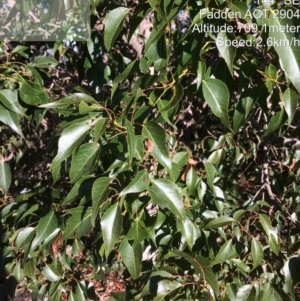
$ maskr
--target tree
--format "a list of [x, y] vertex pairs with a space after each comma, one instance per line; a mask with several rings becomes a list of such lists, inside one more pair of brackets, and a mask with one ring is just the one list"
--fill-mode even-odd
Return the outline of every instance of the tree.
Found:
[[300, 88], [300, 57], [298, 46], [299, 11], [289, 3], [256, 4], [239, 1], [150, 1], [93, 1], [91, 11], [92, 29], [89, 41], [66, 45], [62, 42], [50, 43], [42, 47], [54, 49], [29, 61], [29, 50], [35, 43], [22, 43], [11, 50], [4, 48], [1, 68], [0, 113], [2, 141], [0, 164], [2, 239], [2, 273], [8, 277], [1, 287], [1, 298], [15, 295], [15, 285], [22, 281], [35, 294], [48, 295], [51, 300], [109, 300], [264, 300], [271, 297], [275, 300], [298, 300], [299, 230], [299, 130], [298, 95]]

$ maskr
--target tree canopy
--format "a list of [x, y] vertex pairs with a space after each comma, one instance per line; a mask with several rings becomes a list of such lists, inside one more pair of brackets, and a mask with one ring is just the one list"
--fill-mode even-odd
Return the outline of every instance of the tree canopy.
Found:
[[[91, 0], [88, 21], [80, 13], [80, 0], [71, 7], [66, 1], [58, 0], [58, 10], [45, 1], [32, 2], [38, 9], [32, 11], [25, 5], [18, 6], [21, 16], [33, 13], [25, 20], [23, 39], [0, 43], [0, 189], [1, 245], [0, 300], [9, 300], [21, 294], [18, 284], [35, 299], [47, 297], [50, 301], [77, 300], [222, 300], [227, 301], [300, 300], [300, 240], [299, 103], [300, 81], [300, 23], [299, 2], [292, 0], [281, 1], [181, 0], [116, 1]], [[66, 38], [60, 41], [28, 41], [27, 32], [50, 32], [59, 23]], [[1, 16], [11, 16], [10, 22], [16, 22], [5, 1], [1, 1]], [[27, 20], [41, 19], [46, 12], [48, 20], [31, 30]], [[60, 18], [63, 11], [75, 25], [64, 27]], [[88, 24], [88, 39], [82, 41], [82, 28]], [[8, 34], [18, 36], [12, 29]]]

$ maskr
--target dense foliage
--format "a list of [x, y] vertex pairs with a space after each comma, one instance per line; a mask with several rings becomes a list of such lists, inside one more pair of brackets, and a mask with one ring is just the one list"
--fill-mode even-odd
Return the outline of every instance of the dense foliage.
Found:
[[[16, 287], [20, 283], [35, 296], [48, 296], [48, 300], [239, 300], [299, 300], [300, 264], [300, 209], [299, 134], [300, 51], [297, 46], [298, 32], [270, 30], [279, 26], [299, 26], [299, 11], [288, 2], [265, 6], [241, 1], [193, 0], [104, 1], [94, 0], [91, 5], [91, 36], [87, 42], [23, 43], [2, 43], [0, 50], [0, 135], [1, 259], [0, 300], [17, 295]], [[233, 12], [225, 17], [210, 17], [215, 12]], [[268, 41], [291, 41], [279, 46]], [[221, 26], [227, 26], [225, 31], [213, 30]], [[234, 27], [235, 32], [228, 32], [229, 25]], [[241, 44], [233, 46], [234, 40]]]

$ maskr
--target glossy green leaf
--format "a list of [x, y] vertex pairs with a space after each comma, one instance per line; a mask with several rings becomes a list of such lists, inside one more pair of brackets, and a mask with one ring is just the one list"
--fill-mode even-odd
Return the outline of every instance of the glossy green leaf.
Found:
[[34, 61], [33, 66], [37, 67], [38, 68], [53, 68], [57, 66], [59, 62], [54, 58], [49, 56], [41, 56], [43, 57], [39, 57]]
[[101, 205], [104, 201], [109, 191], [109, 185], [112, 179], [107, 177], [101, 177], [96, 180], [93, 185], [92, 190], [92, 209], [93, 207], [92, 214], [92, 225], [94, 226], [97, 215], [98, 215], [99, 209]]
[[65, 198], [62, 203], [63, 205], [67, 205], [83, 197], [87, 197], [89, 199], [91, 195], [91, 192], [95, 179], [93, 176], [87, 175], [78, 180], [73, 186], [66, 197]]
[[34, 235], [35, 231], [34, 233], [35, 228], [33, 227], [26, 227], [19, 232], [15, 242], [16, 244], [16, 248], [19, 249], [23, 247], [29, 243], [32, 239]]
[[232, 243], [232, 239], [231, 239], [227, 241], [226, 241], [222, 246], [216, 256], [212, 264], [215, 265], [220, 263], [224, 263], [226, 260], [230, 259], [230, 257], [232, 250], [233, 246]]
[[167, 208], [174, 214], [181, 218], [185, 218], [185, 211], [183, 202], [182, 197], [180, 193], [179, 187], [174, 183], [168, 180], [164, 179], [159, 179], [151, 181], [151, 185], [148, 189], [149, 193], [153, 201], [162, 208]]
[[50, 210], [47, 214], [40, 219], [37, 227], [36, 238], [37, 242], [36, 243], [37, 245], [41, 243], [51, 235], [58, 227], [58, 220], [56, 215], [54, 211]]
[[56, 262], [51, 264], [45, 264], [44, 268], [43, 269], [43, 274], [47, 280], [52, 281], [50, 282], [59, 281], [62, 277], [62, 267], [59, 261]]
[[5, 107], [11, 111], [16, 113], [22, 116], [25, 116], [25, 111], [26, 109], [21, 106], [18, 101], [18, 95], [17, 91], [12, 91], [5, 89], [1, 90], [0, 91], [0, 101]]
[[278, 112], [273, 115], [270, 120], [268, 124], [267, 128], [264, 133], [262, 137], [265, 137], [276, 130], [280, 127], [282, 126], [286, 119], [285, 116], [285, 111], [283, 107], [282, 107], [281, 111]]
[[91, 121], [87, 120], [86, 120], [71, 125], [63, 130], [63, 131], [60, 138], [59, 139], [58, 146], [58, 150], [57, 154], [53, 160], [53, 164], [57, 164], [61, 162], [70, 156], [74, 150], [78, 147], [86, 136], [91, 127]]
[[170, 160], [168, 152], [166, 148], [166, 135], [165, 130], [156, 123], [152, 121], [149, 121], [145, 124], [144, 124], [142, 133], [144, 137], [149, 139], [154, 145], [154, 149], [151, 153], [169, 172], [170, 174], [172, 171], [171, 160]]
[[247, 275], [250, 271], [250, 267], [246, 264], [245, 263], [245, 262], [240, 259], [236, 259], [235, 258], [231, 259], [231, 262], [235, 264], [238, 269], [242, 274]]
[[70, 176], [71, 183], [73, 183], [80, 179], [82, 176], [89, 173], [95, 168], [98, 157], [100, 152], [100, 148], [99, 144], [89, 143], [87, 143], [82, 145], [73, 153], [72, 158], [70, 170], [69, 174]]
[[92, 229], [91, 217], [92, 215], [92, 208], [90, 207], [81, 207], [83, 206], [72, 209], [69, 209], [68, 212], [71, 213], [72, 217], [67, 220], [66, 225], [65, 231], [63, 233], [62, 239], [65, 240], [79, 238], [83, 236], [88, 234]]
[[128, 143], [129, 161], [129, 165], [131, 165], [133, 158], [135, 154], [135, 152], [137, 145], [137, 141], [135, 136], [133, 127], [131, 123], [127, 120], [126, 119], [126, 123], [127, 135]]
[[213, 113], [215, 115], [220, 118], [222, 122], [225, 126], [229, 128], [229, 117], [228, 113], [229, 99], [229, 92], [227, 86], [221, 81], [217, 79], [210, 78], [202, 82], [202, 84], [203, 94]]
[[221, 56], [225, 61], [227, 65], [232, 76], [233, 76], [233, 64], [235, 56], [235, 48], [236, 47], [232, 46], [232, 41], [233, 39], [230, 34], [225, 32], [226, 31], [220, 31], [217, 36], [217, 41], [220, 41], [216, 43], [218, 49]]
[[177, 250], [170, 250], [166, 256], [166, 258], [172, 257], [185, 258], [194, 268], [197, 273], [202, 276], [211, 287], [213, 290], [216, 296], [219, 296], [218, 283], [216, 279], [216, 277], [212, 270], [210, 261], [208, 258], [200, 256], [199, 255], [194, 257], [184, 252]]
[[188, 162], [189, 157], [187, 152], [176, 152], [176, 153], [172, 159], [172, 162], [175, 162], [178, 166], [180, 168], [187, 164]]
[[174, 280], [164, 279], [166, 280], [162, 280], [158, 283], [157, 290], [157, 296], [158, 297], [154, 298], [154, 301], [164, 301], [167, 296], [171, 294], [175, 294], [173, 293], [177, 291], [182, 287], [182, 284]]
[[189, 192], [191, 195], [196, 188], [199, 183], [199, 178], [194, 168], [190, 168], [186, 176], [186, 184]]
[[113, 205], [104, 213], [104, 214], [101, 218], [101, 227], [103, 235], [105, 254], [108, 257], [115, 245], [119, 240], [122, 228], [122, 216], [120, 208], [118, 204], [117, 203]]
[[[148, 60], [150, 62], [156, 62], [163, 63], [162, 66], [163, 67], [164, 67], [167, 59], [167, 52], [166, 39], [164, 34], [162, 34], [159, 39], [155, 41], [148, 47], [147, 52], [145, 52], [145, 56]], [[155, 70], [159, 69], [161, 68], [156, 68], [160, 66], [157, 66], [155, 63], [154, 67], [156, 67]], [[165, 61], [165, 63], [162, 62]]]
[[263, 259], [263, 249], [261, 243], [254, 238], [252, 238], [251, 245], [251, 254], [253, 261], [253, 268], [255, 268], [260, 265]]
[[267, 215], [263, 214], [260, 214], [259, 217], [260, 222], [264, 230], [268, 237], [268, 243], [269, 245], [271, 250], [277, 255], [278, 255], [280, 249], [280, 245], [278, 235], [276, 231], [272, 226], [270, 219]]
[[200, 61], [198, 62], [197, 75], [197, 90], [198, 90], [202, 83], [202, 81], [204, 78], [205, 73], [206, 69], [206, 65], [205, 62]]
[[83, 101], [84, 102], [88, 104], [97, 104], [97, 103], [94, 98], [88, 95], [89, 94], [79, 93], [73, 93], [62, 99], [61, 99], [58, 101], [53, 102], [38, 106], [41, 108], [56, 108], [67, 107], [71, 105], [79, 105], [79, 103]]
[[255, 301], [255, 297], [256, 293], [255, 294], [255, 289], [252, 285], [248, 284], [247, 285], [243, 285], [243, 286], [239, 288], [236, 296], [236, 300], [247, 301]]
[[151, 45], [156, 44], [156, 43], [164, 33], [165, 29], [165, 28], [167, 25], [167, 21], [163, 21], [159, 23], [157, 27], [152, 29], [151, 33], [147, 41], [144, 49], [144, 53], [147, 53], [148, 50]]
[[104, 118], [100, 118], [96, 123], [94, 127], [94, 142], [97, 143], [99, 143], [98, 142], [105, 131], [106, 130], [106, 126], [108, 122], [108, 119]]
[[131, 62], [122, 73], [117, 76], [113, 81], [113, 84], [111, 92], [111, 97], [112, 99], [118, 87], [118, 85], [121, 81], [125, 80], [129, 77], [133, 75], [134, 73], [138, 71], [138, 65], [139, 67], [138, 61], [134, 60], [136, 61]]
[[212, 220], [205, 225], [204, 229], [214, 229], [225, 226], [229, 224], [234, 221], [231, 217], [227, 216], [221, 216], [217, 218], [213, 220]]
[[172, 98], [171, 99], [168, 103], [160, 112], [164, 112], [173, 108], [179, 103], [182, 98], [184, 94], [184, 90], [182, 86], [183, 85], [177, 84], [172, 88], [173, 94]]
[[[297, 39], [297, 34], [287, 30], [272, 30], [269, 34], [270, 39], [274, 41], [279, 41], [279, 43], [274, 43], [273, 47], [277, 53], [280, 59], [280, 63], [281, 67], [285, 73], [300, 94], [300, 50], [296, 43], [295, 45], [294, 39]], [[280, 9], [286, 12], [289, 10], [293, 12], [293, 17], [288, 17], [282, 18], [277, 16], [273, 10], [271, 10], [269, 21], [269, 26], [273, 26], [273, 28], [288, 27], [300, 23], [295, 14], [296, 8], [288, 6]]]
[[138, 193], [143, 191], [147, 189], [149, 185], [150, 182], [149, 177], [147, 171], [139, 171], [134, 178], [129, 184], [128, 186], [127, 186], [121, 191], [120, 196], [130, 193]]
[[123, 239], [120, 245], [119, 250], [122, 259], [130, 274], [133, 279], [136, 279], [140, 277], [140, 275], [142, 264], [142, 246], [141, 244], [137, 244], [131, 245], [127, 239]]
[[110, 51], [116, 39], [122, 30], [123, 24], [124, 19], [129, 12], [131, 10], [125, 7], [117, 7], [111, 11], [105, 16], [104, 21], [105, 26], [104, 35], [104, 44], [108, 51]]
[[24, 278], [24, 272], [22, 267], [21, 266], [21, 262], [17, 262], [15, 265], [13, 272], [13, 275], [16, 280], [16, 281], [21, 282]]
[[25, 80], [23, 80], [19, 91], [20, 92], [20, 96], [25, 103], [29, 105], [39, 105], [44, 104], [49, 102], [49, 98], [47, 93], [46, 92], [43, 88], [43, 87], [35, 83], [30, 82]]
[[283, 98], [284, 108], [288, 116], [288, 122], [290, 125], [292, 121], [294, 116], [297, 109], [298, 99], [298, 97], [296, 93], [293, 89], [288, 88], [283, 94]]
[[216, 170], [213, 164], [209, 162], [204, 162], [204, 165], [206, 173], [207, 183], [211, 188], [213, 187], [213, 183], [216, 171]]
[[34, 278], [35, 274], [35, 266], [34, 259], [29, 259], [29, 260], [25, 262], [24, 267], [24, 272], [25, 276], [29, 277], [30, 278]]
[[196, 241], [200, 236], [201, 234], [199, 228], [188, 218], [186, 217], [182, 220], [178, 220], [179, 223], [181, 228], [180, 230], [190, 249], [190, 251], [193, 247]]
[[134, 245], [142, 243], [147, 237], [148, 239], [148, 231], [146, 226], [141, 220], [137, 219], [136, 219], [132, 225], [131, 229], [130, 230], [126, 236], [126, 239], [130, 240], [134, 240]]
[[2, 155], [0, 155], [0, 189], [2, 189], [4, 193], [5, 194], [6, 194], [11, 184], [11, 175], [10, 166], [2, 160]]
[[0, 121], [6, 124], [11, 127], [14, 131], [22, 137], [24, 137], [21, 129], [19, 125], [19, 120], [18, 115], [14, 112], [7, 109], [0, 104]]

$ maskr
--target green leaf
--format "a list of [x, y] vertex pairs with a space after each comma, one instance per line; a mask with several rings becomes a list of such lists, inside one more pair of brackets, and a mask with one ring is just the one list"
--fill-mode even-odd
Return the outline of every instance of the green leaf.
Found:
[[265, 231], [266, 235], [267, 233], [267, 236], [272, 228], [271, 222], [269, 217], [268, 216], [264, 214], [260, 214], [259, 217], [260, 222], [262, 226]]
[[175, 291], [179, 290], [182, 286], [182, 284], [174, 280], [173, 280], [166, 279], [159, 282], [157, 288], [157, 297], [154, 298], [154, 301], [164, 301], [167, 296], [171, 294], [171, 295], [174, 294]]
[[172, 167], [168, 152], [166, 148], [166, 135], [165, 130], [156, 123], [152, 121], [148, 121], [143, 127], [142, 133], [144, 137], [149, 139], [154, 145], [154, 148], [151, 154], [167, 169], [169, 173], [172, 173]]
[[279, 128], [283, 125], [286, 119], [285, 116], [285, 111], [283, 107], [282, 106], [281, 111], [277, 112], [276, 114], [272, 116], [268, 124], [267, 128], [264, 133], [262, 137], [263, 138], [265, 137]]
[[183, 220], [179, 219], [178, 218], [178, 222], [180, 225], [180, 230], [190, 249], [191, 251], [196, 241], [201, 235], [199, 228], [187, 217], [186, 216]]
[[228, 114], [229, 98], [229, 92], [227, 86], [221, 81], [217, 79], [210, 78], [202, 82], [203, 96], [204, 94], [205, 99], [209, 105], [214, 115], [221, 119], [222, 123], [227, 127], [229, 128], [229, 118]]
[[105, 131], [106, 130], [106, 126], [108, 121], [108, 119], [104, 118], [100, 118], [96, 123], [94, 127], [94, 142], [97, 143]]
[[17, 114], [7, 109], [0, 104], [0, 121], [6, 124], [11, 127], [14, 131], [22, 137], [24, 138], [22, 131], [19, 125], [19, 119]]
[[132, 225], [132, 226], [126, 237], [127, 240], [134, 240], [134, 244], [139, 244], [143, 242], [147, 237], [148, 239], [148, 232], [147, 228], [143, 222], [141, 220], [137, 219], [136, 219]]
[[203, 62], [199, 60], [198, 62], [197, 73], [197, 90], [198, 90], [202, 83], [202, 81], [204, 78], [205, 73], [206, 69], [206, 65], [205, 62]]
[[119, 240], [122, 228], [122, 216], [120, 208], [118, 204], [117, 203], [113, 205], [104, 213], [104, 214], [101, 218], [101, 227], [103, 235], [104, 245], [104, 246], [106, 257], [108, 257], [111, 251]]
[[139, 63], [137, 60], [135, 60], [129, 64], [123, 72], [116, 77], [113, 81], [111, 93], [111, 99], [113, 98], [114, 94], [118, 87], [118, 84], [122, 81], [128, 78], [138, 71]]
[[243, 285], [243, 286], [239, 288], [236, 296], [236, 300], [243, 301], [255, 301], [255, 297], [256, 293], [255, 294], [255, 289], [252, 285], [248, 284], [247, 285]]
[[49, 56], [41, 56], [43, 57], [39, 57], [34, 61], [33, 66], [37, 67], [38, 68], [53, 68], [57, 66], [59, 62], [54, 58]]
[[186, 184], [190, 195], [191, 194], [192, 194], [197, 186], [198, 186], [199, 182], [199, 178], [194, 168], [190, 168], [186, 176]]
[[93, 97], [83, 93], [73, 93], [62, 99], [58, 101], [53, 102], [38, 106], [41, 108], [56, 108], [67, 107], [73, 105], [79, 105], [82, 101], [88, 104], [98, 104]]
[[174, 257], [184, 258], [190, 262], [193, 267], [194, 267], [196, 272], [200, 275], [209, 283], [213, 290], [216, 296], [218, 296], [219, 295], [218, 284], [216, 277], [212, 270], [210, 260], [205, 257], [200, 256], [196, 256], [194, 257], [184, 252], [177, 250], [170, 250], [166, 256], [165, 257], [165, 258]]
[[15, 91], [11, 91], [6, 89], [2, 89], [4, 90], [0, 90], [0, 102], [8, 109], [13, 112], [22, 116], [25, 116], [25, 111], [26, 109], [21, 106], [18, 101], [18, 94], [16, 90]]
[[2, 189], [4, 193], [5, 194], [6, 194], [11, 184], [11, 175], [10, 166], [6, 163], [5, 163], [1, 154], [0, 155], [0, 189]]
[[205, 167], [207, 183], [210, 187], [211, 188], [213, 188], [213, 184], [216, 171], [216, 170], [213, 164], [209, 162], [204, 162], [204, 167]]
[[99, 211], [100, 205], [102, 204], [106, 197], [108, 193], [109, 189], [109, 185], [112, 179], [107, 177], [101, 177], [96, 180], [93, 185], [92, 192], [92, 209], [93, 207], [92, 214], [92, 223], [93, 227], [95, 225], [95, 221]]
[[53, 164], [57, 164], [61, 162], [70, 156], [74, 150], [78, 147], [86, 136], [91, 127], [91, 122], [90, 120], [86, 120], [71, 125], [68, 127], [64, 129], [58, 142], [58, 150], [57, 154], [53, 160]]
[[221, 263], [225, 263], [226, 260], [230, 259], [230, 257], [232, 250], [232, 239], [230, 239], [223, 244], [215, 258], [215, 259], [212, 263], [212, 265], [215, 265]]
[[253, 237], [251, 243], [251, 253], [253, 261], [253, 269], [260, 265], [263, 259], [263, 249], [261, 243], [258, 241]]
[[46, 215], [41, 218], [39, 222], [37, 227], [36, 238], [36, 245], [40, 244], [41, 243], [51, 235], [58, 227], [58, 220], [56, 215], [54, 211], [52, 210], [50, 210]]
[[231, 259], [231, 263], [232, 261], [237, 267], [240, 272], [245, 275], [248, 275], [250, 271], [250, 267], [244, 263], [245, 262], [240, 259]]
[[182, 98], [184, 94], [184, 90], [182, 86], [183, 85], [177, 84], [173, 87], [172, 86], [173, 95], [171, 99], [166, 106], [162, 107], [164, 108], [160, 110], [161, 113], [171, 109], [175, 107], [179, 103]]
[[63, 232], [62, 239], [65, 240], [79, 238], [88, 234], [92, 229], [91, 217], [92, 215], [92, 208], [90, 207], [81, 207], [83, 206], [67, 210], [67, 212], [71, 213], [72, 217], [67, 220], [66, 225], [65, 231]]
[[[166, 39], [164, 34], [162, 34], [159, 39], [155, 41], [148, 47], [147, 51], [144, 56], [148, 59], [149, 62], [154, 62], [159, 61], [159, 63], [162, 63], [162, 61], [166, 61], [167, 57], [167, 52]], [[163, 64], [163, 68], [164, 66], [166, 64]], [[155, 64], [154, 67], [156, 67]]]
[[283, 96], [284, 108], [288, 116], [288, 122], [290, 125], [292, 121], [294, 116], [297, 109], [298, 99], [298, 97], [296, 93], [293, 89], [287, 88], [283, 94]]
[[104, 33], [104, 41], [105, 47], [107, 48], [107, 52], [111, 50], [112, 46], [122, 29], [123, 25], [123, 20], [129, 12], [131, 10], [125, 7], [119, 7], [111, 11], [105, 16], [104, 21], [105, 26]]
[[[290, 32], [286, 30], [272, 30], [269, 34], [269, 38], [274, 41], [278, 41], [282, 43], [274, 43], [273, 47], [277, 53], [280, 59], [280, 64], [282, 69], [300, 94], [300, 50], [298, 46], [293, 43], [293, 39], [297, 40], [297, 33]], [[289, 28], [292, 26], [297, 26], [300, 20], [295, 17], [278, 18], [276, 14], [275, 16], [274, 10], [271, 10], [269, 21], [269, 27], [278, 28], [282, 27], [285, 28]], [[293, 7], [288, 6], [280, 9], [280, 13], [285, 10], [285, 13], [292, 10], [294, 17], [298, 9]], [[283, 45], [283, 41], [285, 44]]]
[[26, 227], [19, 232], [15, 242], [17, 250], [18, 250], [28, 244], [32, 239], [35, 233], [35, 228], [33, 227]]
[[24, 278], [24, 274], [23, 270], [21, 266], [21, 262], [17, 262], [15, 265], [13, 272], [13, 275], [16, 280], [16, 281], [21, 282]]
[[46, 279], [52, 282], [59, 281], [62, 277], [62, 269], [61, 265], [59, 261], [56, 262], [48, 265], [46, 263], [43, 269], [43, 273]]
[[236, 50], [235, 52], [235, 47], [232, 46], [232, 40], [236, 37], [232, 38], [230, 34], [225, 32], [226, 31], [220, 31], [217, 36], [217, 41], [221, 39], [221, 43], [216, 43], [218, 49], [221, 56], [225, 61], [227, 65], [232, 76], [233, 76], [233, 63], [235, 56]]
[[129, 184], [128, 186], [127, 186], [121, 191], [120, 196], [131, 193], [138, 193], [143, 191], [147, 189], [149, 185], [150, 182], [149, 177], [147, 171], [142, 171], [144, 170], [140, 171], [139, 171], [134, 178]]
[[162, 208], [167, 207], [174, 214], [178, 216], [183, 219], [185, 218], [185, 211], [183, 202], [179, 187], [174, 183], [168, 180], [162, 179], [152, 180], [152, 185], [148, 189], [151, 197], [153, 201]]
[[100, 152], [100, 148], [99, 144], [89, 143], [87, 143], [80, 146], [77, 151], [73, 153], [72, 158], [70, 170], [69, 174], [70, 176], [71, 183], [74, 183], [84, 175], [90, 173], [95, 167], [97, 165], [96, 162], [98, 158]]
[[33, 259], [29, 259], [29, 260], [25, 262], [24, 267], [24, 272], [25, 276], [29, 277], [30, 278], [34, 278], [35, 276], [35, 264]]
[[121, 243], [119, 248], [119, 252], [124, 263], [128, 270], [130, 274], [134, 280], [140, 277], [141, 268], [142, 264], [142, 245], [140, 244], [134, 244], [133, 246], [129, 243], [127, 239], [123, 239]]
[[229, 224], [234, 221], [231, 217], [227, 216], [222, 216], [210, 221], [205, 225], [204, 229], [214, 229], [225, 226]]
[[35, 105], [33, 106], [44, 104], [49, 102], [49, 98], [47, 93], [46, 92], [43, 88], [43, 87], [38, 84], [23, 80], [21, 83], [20, 91], [19, 89], [21, 99], [27, 104], [30, 105]]
[[158, 41], [164, 33], [166, 27], [168, 23], [167, 21], [162, 21], [158, 23], [157, 27], [152, 29], [151, 33], [147, 41], [144, 49], [144, 53], [147, 53], [148, 49]]
[[[165, 19], [166, 19], [166, 16], [163, 10], [162, 9], [161, 4], [163, 3], [159, 0], [148, 0], [149, 3], [152, 9], [156, 12], [157, 12], [160, 17], [160, 18]], [[168, 1], [163, 1], [166, 2]]]
[[127, 120], [126, 119], [125, 125], [126, 123], [127, 135], [128, 143], [129, 161], [129, 165], [131, 165], [135, 152], [137, 145], [137, 140], [135, 136], [133, 127], [131, 123]]
[[96, 180], [93, 176], [87, 175], [78, 180], [73, 186], [72, 188], [62, 203], [62, 205], [67, 205], [71, 203], [76, 200], [83, 198], [81, 197], [86, 197], [89, 199], [94, 181]]
[[260, 214], [259, 217], [260, 222], [268, 237], [268, 243], [271, 250], [277, 255], [278, 255], [280, 249], [280, 245], [278, 236], [276, 230], [272, 227], [271, 222], [268, 216], [264, 214]]

